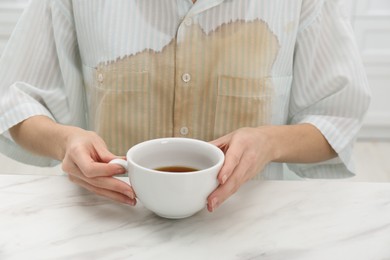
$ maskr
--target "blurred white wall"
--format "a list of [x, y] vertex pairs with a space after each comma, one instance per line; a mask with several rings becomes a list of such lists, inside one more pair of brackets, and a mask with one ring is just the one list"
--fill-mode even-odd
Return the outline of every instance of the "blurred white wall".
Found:
[[[361, 54], [373, 92], [373, 99], [362, 130], [360, 133], [360, 139], [367, 139], [390, 140], [390, 0], [344, 0], [346, 5], [347, 11], [350, 15], [352, 24], [354, 28], [357, 41]], [[0, 55], [24, 7], [29, 0], [0, 0]]]
[[382, 139], [390, 140], [390, 0], [345, 0], [350, 7], [351, 15], [351, 20], [355, 33], [357, 41], [373, 93], [373, 98], [371, 106], [366, 118], [364, 126], [360, 133], [360, 137], [366, 139]]

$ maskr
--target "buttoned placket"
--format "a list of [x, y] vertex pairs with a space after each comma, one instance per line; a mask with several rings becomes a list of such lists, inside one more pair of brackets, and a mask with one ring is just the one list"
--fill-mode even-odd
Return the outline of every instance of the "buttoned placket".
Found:
[[186, 33], [188, 28], [192, 26], [194, 21], [194, 17], [187, 16], [182, 20], [178, 30], [177, 40], [179, 45], [176, 49], [176, 75], [175, 94], [174, 117], [174, 136], [191, 137], [192, 135], [191, 128], [191, 115], [193, 108], [193, 102], [191, 98], [192, 89], [194, 86], [194, 77], [197, 76], [192, 74], [191, 62], [188, 58], [187, 52], [191, 46], [184, 46], [186, 43], [179, 41], [187, 36]]
[[[195, 68], [191, 68], [191, 60], [189, 60], [190, 55], [187, 55], [187, 51], [191, 49], [191, 46], [183, 46], [189, 43], [182, 40], [189, 37], [194, 41], [198, 40], [186, 34], [192, 26], [197, 26], [198, 14], [206, 10], [221, 4], [225, 0], [198, 0], [193, 6], [190, 2], [178, 3], [179, 7], [179, 16], [181, 17], [176, 40], [177, 40], [175, 68], [176, 77], [175, 82], [174, 116], [174, 136], [191, 137], [193, 136], [192, 128], [192, 113], [194, 108], [193, 99], [193, 88], [196, 87], [196, 75], [194, 75]], [[187, 12], [183, 13], [186, 8]]]

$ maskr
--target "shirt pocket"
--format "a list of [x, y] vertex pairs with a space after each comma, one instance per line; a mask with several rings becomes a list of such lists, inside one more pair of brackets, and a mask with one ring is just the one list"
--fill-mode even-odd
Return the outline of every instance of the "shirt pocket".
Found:
[[115, 154], [120, 155], [124, 155], [130, 147], [137, 143], [148, 139], [150, 119], [150, 79], [148, 71], [134, 71], [131, 67], [123, 66], [118, 67], [116, 66], [110, 67], [109, 65], [106, 67], [94, 69], [93, 82], [89, 87], [87, 92], [89, 97], [89, 112], [91, 128], [99, 134], [107, 144], [109, 150]]
[[270, 122], [272, 113], [271, 108], [273, 94], [272, 79], [268, 77], [257, 79], [253, 79], [239, 78], [227, 76], [219, 76], [218, 81], [218, 92], [216, 106], [214, 129], [214, 138], [218, 138], [231, 132], [239, 128], [246, 127], [255, 127], [271, 123]]

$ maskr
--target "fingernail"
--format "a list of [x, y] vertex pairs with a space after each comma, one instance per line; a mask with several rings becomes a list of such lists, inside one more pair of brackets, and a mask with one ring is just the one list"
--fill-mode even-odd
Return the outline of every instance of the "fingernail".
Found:
[[127, 171], [122, 167], [118, 167], [118, 169], [116, 171], [117, 174], [123, 174]]
[[221, 184], [224, 184], [226, 182], [227, 178], [227, 177], [228, 176], [224, 175], [221, 180]]
[[136, 200], [131, 199], [127, 199], [129, 200], [126, 200], [126, 203], [132, 206], [135, 206], [136, 204]]
[[126, 191], [125, 194], [126, 196], [133, 200], [135, 199], [135, 197], [133, 193], [134, 192]]

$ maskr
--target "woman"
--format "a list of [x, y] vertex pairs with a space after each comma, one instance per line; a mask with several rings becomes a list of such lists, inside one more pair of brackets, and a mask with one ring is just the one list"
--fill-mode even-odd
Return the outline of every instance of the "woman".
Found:
[[125, 172], [120, 166], [107, 164], [111, 159], [124, 155], [127, 149], [139, 142], [157, 137], [177, 136], [201, 139], [212, 142], [225, 152], [226, 161], [218, 176], [221, 185], [208, 197], [208, 210], [213, 211], [250, 178], [283, 179], [282, 163], [289, 163], [288, 167], [304, 178], [339, 178], [352, 176], [351, 153], [353, 144], [370, 100], [369, 89], [350, 26], [338, 0], [199, 0], [194, 3], [190, 0], [139, 1], [135, 0], [108, 1], [104, 0], [33, 0], [23, 15], [12, 36], [0, 62], [1, 94], [0, 127], [2, 152], [21, 161], [47, 167], [59, 160], [73, 182], [91, 191], [120, 202], [136, 205], [136, 197], [130, 186], [112, 177]]

